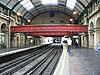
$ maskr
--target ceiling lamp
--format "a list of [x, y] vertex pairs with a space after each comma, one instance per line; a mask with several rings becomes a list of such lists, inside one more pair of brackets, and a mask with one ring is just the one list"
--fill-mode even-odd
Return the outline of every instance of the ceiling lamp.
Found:
[[75, 11], [73, 11], [73, 14], [76, 15], [78, 13]]
[[73, 19], [70, 19], [70, 21], [73, 21]]
[[18, 12], [17, 11], [17, 16], [21, 16], [22, 15]]
[[26, 20], [29, 22], [30, 22], [30, 20]]

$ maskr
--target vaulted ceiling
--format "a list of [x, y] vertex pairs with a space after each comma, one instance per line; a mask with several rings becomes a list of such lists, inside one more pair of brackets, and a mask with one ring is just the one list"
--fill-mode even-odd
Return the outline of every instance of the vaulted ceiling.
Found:
[[[1, 3], [6, 6], [12, 10], [16, 12], [19, 12], [24, 18], [28, 19], [32, 19], [37, 16], [43, 13], [48, 12], [60, 12], [68, 15], [75, 19], [79, 18], [78, 17], [83, 11], [88, 4], [89, 3], [93, 0], [0, 0], [0, 4]], [[77, 13], [76, 15], [72, 14], [73, 11], [76, 11]]]

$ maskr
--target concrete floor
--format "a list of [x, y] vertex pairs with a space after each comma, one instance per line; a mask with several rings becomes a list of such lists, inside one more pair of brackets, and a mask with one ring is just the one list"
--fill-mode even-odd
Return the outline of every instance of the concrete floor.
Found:
[[95, 52], [95, 50], [94, 49], [82, 48], [77, 48], [73, 47], [71, 53], [69, 57], [70, 57], [70, 61], [69, 59], [70, 63], [69, 65], [70, 73], [69, 71], [70, 74], [68, 75], [100, 75], [100, 52]]

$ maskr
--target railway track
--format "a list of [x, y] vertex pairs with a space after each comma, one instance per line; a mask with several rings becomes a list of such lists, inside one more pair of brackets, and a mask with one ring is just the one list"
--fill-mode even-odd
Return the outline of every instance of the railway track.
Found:
[[61, 48], [61, 46], [55, 45], [49, 45], [49, 46], [41, 48], [38, 48], [38, 50], [32, 50], [34, 51], [23, 56], [17, 58], [13, 60], [11, 60], [7, 62], [0, 64], [0, 75], [52, 75], [54, 70], [56, 66], [62, 51]]

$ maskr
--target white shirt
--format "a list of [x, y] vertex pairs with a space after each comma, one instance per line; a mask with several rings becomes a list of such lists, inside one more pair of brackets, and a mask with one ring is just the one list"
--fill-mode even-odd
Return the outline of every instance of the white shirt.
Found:
[[70, 39], [67, 40], [68, 45], [72, 45], [72, 40]]
[[80, 40], [76, 39], [76, 42], [79, 43], [79, 41]]

